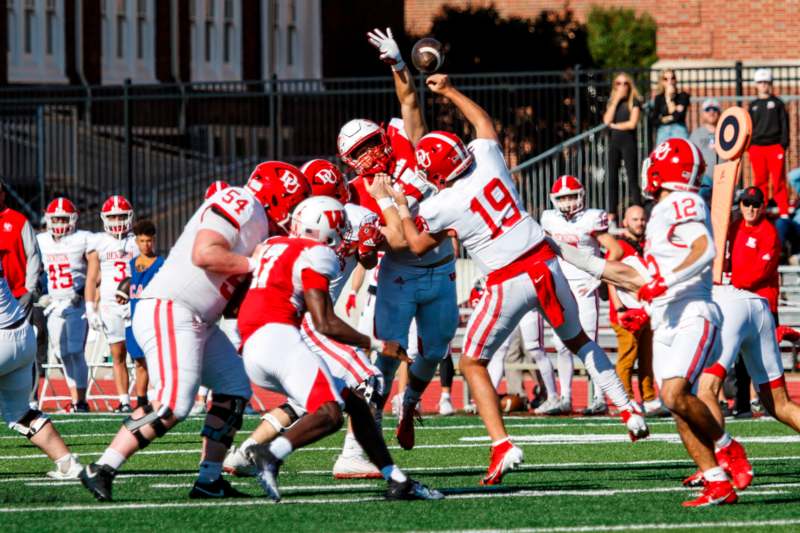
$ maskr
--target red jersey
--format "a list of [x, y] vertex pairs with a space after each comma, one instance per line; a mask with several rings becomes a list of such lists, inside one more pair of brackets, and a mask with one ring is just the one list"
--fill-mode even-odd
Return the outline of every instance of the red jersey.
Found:
[[764, 218], [754, 226], [747, 226], [742, 219], [736, 220], [731, 226], [729, 231], [731, 283], [734, 287], [750, 291], [766, 299], [769, 303], [772, 312], [777, 312], [779, 289], [778, 267], [781, 251], [781, 246], [776, 229], [770, 221]]
[[[2, 267], [10, 289], [14, 297], [18, 298], [26, 293], [30, 288], [35, 286], [41, 261], [36, 250], [36, 236], [25, 216], [21, 213], [7, 207], [0, 211], [0, 255], [2, 259]], [[28, 266], [29, 258], [35, 257], [37, 263], [33, 269]]]
[[241, 305], [238, 316], [238, 325], [243, 344], [258, 328], [270, 323], [288, 324], [299, 328], [305, 310], [304, 291], [315, 288], [328, 292], [330, 282], [339, 273], [340, 265], [339, 258], [330, 247], [309, 239], [287, 236], [277, 236], [267, 240], [263, 249], [249, 289]]
[[[640, 244], [638, 250], [627, 238], [621, 238], [616, 240], [623, 250], [623, 255], [617, 260], [621, 261], [627, 257], [635, 255], [643, 259], [643, 250]], [[619, 324], [617, 316], [617, 312], [612, 300], [609, 297], [609, 321], [613, 324]], [[608, 257], [608, 253], [606, 253], [606, 258]]]

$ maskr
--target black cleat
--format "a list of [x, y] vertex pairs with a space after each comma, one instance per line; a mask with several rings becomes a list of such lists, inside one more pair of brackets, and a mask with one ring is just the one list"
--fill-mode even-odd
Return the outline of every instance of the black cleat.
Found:
[[120, 405], [112, 411], [115, 413], [130, 413], [133, 411], [130, 405], [131, 404], [120, 404]]
[[265, 494], [275, 502], [280, 502], [281, 496], [278, 487], [277, 480], [280, 466], [282, 465], [282, 461], [277, 459], [269, 450], [267, 444], [262, 445], [255, 445], [248, 447], [245, 453], [246, 457], [256, 466], [256, 476]]
[[409, 478], [404, 482], [398, 482], [390, 480], [385, 496], [387, 500], [439, 500], [444, 499], [444, 495], [436, 489], [431, 489], [415, 480]]
[[72, 411], [76, 413], [87, 413], [90, 411], [89, 406], [87, 402], [83, 401], [83, 402], [72, 403]]
[[81, 482], [95, 497], [99, 501], [112, 501], [112, 487], [113, 481], [117, 474], [116, 470], [106, 465], [99, 465], [92, 463], [82, 470], [79, 475]]
[[194, 484], [189, 494], [189, 499], [212, 499], [235, 498], [248, 498], [251, 496], [241, 492], [231, 486], [229, 482], [221, 476], [212, 483], [203, 483], [198, 480]]

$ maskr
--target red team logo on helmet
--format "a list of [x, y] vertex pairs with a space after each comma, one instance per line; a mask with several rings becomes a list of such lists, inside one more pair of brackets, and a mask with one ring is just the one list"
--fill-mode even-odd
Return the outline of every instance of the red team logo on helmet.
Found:
[[245, 186], [259, 201], [264, 207], [268, 216], [273, 222], [286, 229], [292, 212], [296, 206], [310, 195], [311, 191], [309, 184], [301, 171], [292, 165], [278, 161], [270, 161], [259, 164], [254, 170]]
[[678, 138], [670, 138], [658, 145], [644, 161], [642, 169], [642, 189], [645, 194], [652, 196], [662, 189], [697, 192], [700, 186], [700, 180], [705, 170], [705, 163], [699, 150], [692, 142]]
[[118, 238], [122, 237], [131, 232], [133, 215], [133, 208], [126, 198], [120, 195], [113, 195], [106, 200], [101, 209], [101, 218], [106, 232]]
[[347, 183], [341, 171], [331, 162], [323, 159], [315, 159], [304, 164], [300, 169], [310, 183], [312, 196], [326, 196], [334, 198], [343, 204], [347, 203], [350, 199], [350, 195]]
[[46, 208], [44, 216], [48, 232], [54, 237], [59, 237], [73, 233], [75, 231], [78, 218], [78, 211], [74, 204], [68, 199], [63, 197], [59, 197], [50, 202]]
[[209, 198], [218, 192], [225, 189], [229, 188], [230, 184], [224, 181], [218, 180], [211, 183], [208, 187], [205, 192], [205, 199]]
[[340, 130], [337, 140], [338, 153], [341, 159], [358, 174], [373, 174], [386, 170], [392, 156], [392, 147], [383, 128], [370, 120], [362, 119], [355, 119], [346, 123]]
[[344, 236], [349, 230], [349, 224], [342, 204], [333, 198], [322, 196], [315, 196], [305, 200], [299, 204], [292, 215], [291, 234], [298, 237], [308, 238], [324, 244], [338, 252], [344, 241]]
[[474, 161], [474, 157], [459, 137], [451, 133], [442, 131], [433, 131], [422, 137], [416, 145], [416, 154], [417, 164], [420, 170], [425, 173], [427, 180], [440, 189], [444, 188], [447, 184], [458, 177], [469, 168]]
[[556, 209], [557, 209], [568, 218], [570, 218], [584, 209], [585, 191], [581, 183], [576, 177], [569, 175], [565, 175], [558, 177], [551, 188], [550, 199]]

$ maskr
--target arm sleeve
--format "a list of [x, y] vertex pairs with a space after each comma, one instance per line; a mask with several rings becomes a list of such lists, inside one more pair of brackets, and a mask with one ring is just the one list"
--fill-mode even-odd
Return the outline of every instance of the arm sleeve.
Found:
[[24, 249], [27, 261], [26, 266], [26, 270], [25, 287], [28, 292], [34, 292], [38, 287], [39, 275], [42, 269], [42, 261], [35, 233], [27, 220], [22, 227], [21, 235]]
[[698, 274], [704, 269], [710, 265], [716, 254], [712, 236], [705, 225], [702, 223], [693, 221], [680, 224], [675, 227], [673, 234], [688, 246], [700, 237], [707, 236], [707, 246], [703, 253], [696, 261], [680, 271], [670, 273], [664, 276], [665, 283], [668, 287], [680, 282], [685, 281]]
[[220, 234], [224, 237], [231, 247], [235, 244], [238, 233], [238, 227], [234, 226], [230, 219], [219, 214], [213, 210], [213, 205], [202, 214], [201, 220], [199, 225], [199, 229], [206, 229], [211, 230]]
[[595, 256], [576, 247], [561, 243], [550, 237], [544, 238], [559, 257], [577, 268], [586, 272], [596, 279], [601, 279], [606, 263], [606, 259]]

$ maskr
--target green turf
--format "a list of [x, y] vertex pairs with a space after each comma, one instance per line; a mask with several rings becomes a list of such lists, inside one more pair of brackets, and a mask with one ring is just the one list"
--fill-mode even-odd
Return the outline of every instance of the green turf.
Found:
[[[418, 449], [408, 452], [398, 450], [387, 431], [397, 463], [420, 480], [445, 492], [449, 498], [439, 502], [384, 502], [382, 481], [334, 481], [329, 473], [344, 434], [340, 433], [294, 454], [280, 472], [285, 501], [274, 505], [264, 498], [254, 479], [234, 479], [234, 486], [252, 495], [252, 499], [197, 503], [186, 498], [198, 466], [200, 418], [191, 418], [131, 460], [115, 483], [113, 504], [99, 504], [77, 482], [51, 482], [43, 473], [52, 466], [35, 447], [6, 431], [0, 437], [0, 518], [3, 531], [102, 531], [106, 530], [163, 531], [288, 531], [292, 533], [328, 531], [372, 531], [543, 528], [584, 528], [591, 530], [614, 526], [656, 529], [658, 524], [706, 530], [730, 525], [741, 531], [766, 530], [800, 530], [800, 439], [792, 431], [772, 420], [732, 421], [728, 427], [735, 436], [743, 439], [758, 476], [749, 490], [741, 492], [739, 505], [687, 510], [679, 505], [693, 493], [680, 487], [681, 478], [693, 471], [679, 443], [655, 440], [675, 434], [671, 422], [660, 420], [651, 425], [654, 440], [634, 443], [616, 438], [625, 432], [616, 419], [545, 419], [529, 417], [508, 418], [508, 426], [527, 456], [523, 468], [508, 475], [504, 486], [486, 489], [476, 484], [488, 463], [488, 443], [478, 417], [428, 418], [417, 434]], [[86, 462], [98, 457], [120, 424], [120, 417], [54, 416], [56, 424], [73, 450]], [[259, 419], [248, 416], [244, 429], [252, 429]], [[561, 438], [578, 442], [552, 442]]]

